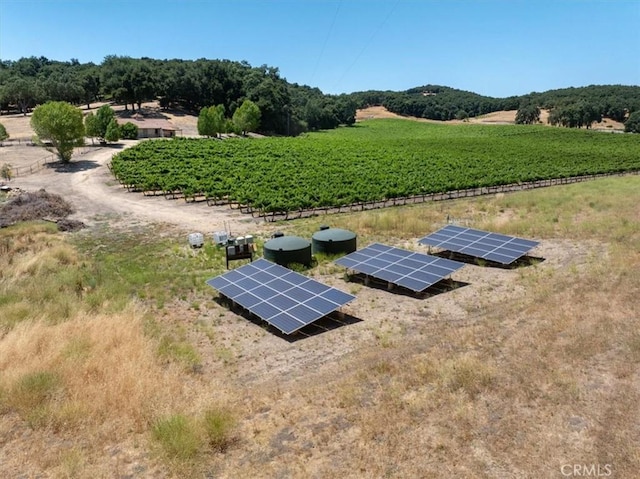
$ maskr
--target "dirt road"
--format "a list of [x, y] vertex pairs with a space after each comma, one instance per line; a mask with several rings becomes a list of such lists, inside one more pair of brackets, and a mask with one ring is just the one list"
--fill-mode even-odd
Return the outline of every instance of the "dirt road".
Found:
[[[84, 154], [75, 156], [69, 165], [52, 164], [33, 174], [17, 178], [11, 182], [11, 186], [31, 191], [43, 188], [49, 192], [59, 194], [72, 203], [77, 212], [71, 218], [79, 220], [90, 226], [103, 219], [108, 218], [131, 224], [140, 222], [173, 224], [186, 231], [196, 231], [207, 233], [226, 229], [225, 225], [230, 228], [233, 234], [246, 234], [254, 231], [262, 222], [225, 206], [211, 207], [204, 202], [188, 203], [182, 199], [168, 200], [161, 196], [145, 196], [141, 193], [130, 193], [116, 181], [106, 165], [120, 148], [104, 147], [93, 149]], [[120, 146], [125, 148], [137, 143], [132, 141], [125, 142]]]

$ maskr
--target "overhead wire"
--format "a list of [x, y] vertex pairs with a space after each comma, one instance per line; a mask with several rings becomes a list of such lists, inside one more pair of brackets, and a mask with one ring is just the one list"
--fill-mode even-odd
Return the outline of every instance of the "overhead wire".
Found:
[[369, 38], [353, 61], [345, 71], [338, 81], [334, 85], [333, 90], [335, 90], [338, 86], [344, 79], [350, 71], [355, 65], [371, 43], [378, 33], [380, 32], [392, 15], [400, 1], [401, 0], [396, 0], [396, 1], [382, 22]]
[[326, 35], [319, 55], [317, 59], [316, 64], [312, 73], [311, 80], [313, 81], [317, 72], [319, 66], [322, 58], [324, 54], [328, 41], [331, 36], [342, 4], [342, 0], [340, 0], [337, 7], [335, 12], [333, 18], [331, 25]]

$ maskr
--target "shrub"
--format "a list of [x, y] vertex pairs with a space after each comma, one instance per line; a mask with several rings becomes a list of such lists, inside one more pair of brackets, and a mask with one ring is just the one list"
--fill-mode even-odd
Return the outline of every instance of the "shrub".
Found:
[[10, 136], [7, 132], [5, 127], [0, 122], [0, 145], [5, 140], [7, 140]]
[[229, 447], [233, 440], [232, 431], [235, 426], [235, 419], [228, 411], [222, 410], [207, 410], [203, 418], [203, 424], [209, 445], [215, 450], [223, 452]]
[[201, 358], [197, 350], [192, 345], [185, 341], [178, 341], [169, 336], [163, 336], [160, 341], [158, 352], [159, 356], [168, 360], [178, 362], [191, 369], [197, 369], [201, 362]]
[[189, 460], [196, 456], [200, 447], [200, 441], [196, 430], [187, 417], [178, 414], [159, 420], [153, 425], [152, 432], [153, 438], [160, 446], [165, 454], [171, 459], [183, 461]]
[[5, 397], [3, 401], [8, 408], [17, 411], [24, 420], [32, 427], [40, 426], [46, 424], [47, 420], [50, 415], [49, 402], [62, 387], [60, 378], [57, 374], [46, 371], [29, 373], [20, 378], [16, 383], [9, 391], [4, 393]]
[[640, 111], [635, 111], [629, 115], [629, 117], [625, 123], [624, 122], [625, 128], [625, 132], [634, 133], [640, 133]]
[[5, 163], [0, 168], [0, 177], [4, 180], [9, 181], [11, 180], [13, 176], [13, 172], [11, 164]]
[[122, 139], [134, 140], [138, 138], [138, 128], [134, 123], [128, 122], [120, 127], [120, 134]]

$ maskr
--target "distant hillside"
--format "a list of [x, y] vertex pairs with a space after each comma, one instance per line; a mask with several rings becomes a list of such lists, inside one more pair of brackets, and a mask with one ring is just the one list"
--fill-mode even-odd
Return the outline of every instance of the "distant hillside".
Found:
[[370, 106], [384, 106], [388, 111], [401, 115], [444, 121], [469, 118], [505, 110], [517, 110], [521, 105], [532, 104], [542, 109], [551, 110], [555, 108], [576, 104], [588, 104], [603, 116], [622, 123], [631, 112], [640, 110], [640, 86], [608, 85], [595, 85], [584, 87], [553, 90], [541, 93], [533, 92], [527, 95], [498, 98], [483, 96], [475, 93], [438, 85], [425, 85], [400, 92], [384, 91], [369, 91], [352, 93], [351, 97], [361, 109]]
[[326, 95], [319, 88], [291, 83], [281, 76], [278, 68], [265, 65], [253, 67], [246, 62], [202, 59], [193, 61], [176, 59], [164, 60], [108, 55], [101, 64], [56, 61], [43, 57], [22, 58], [16, 61], [0, 60], [0, 112], [28, 114], [36, 105], [53, 100], [88, 106], [100, 102], [108, 102], [140, 110], [142, 103], [159, 101], [161, 108], [179, 108], [196, 115], [205, 107], [222, 104], [227, 117], [231, 118], [236, 109], [247, 99], [259, 106], [261, 114], [259, 132], [265, 134], [296, 135], [305, 131], [322, 130], [353, 124], [357, 108], [382, 105], [389, 111], [400, 115], [444, 121], [472, 118], [498, 111], [518, 110], [523, 104], [549, 110], [563, 107], [567, 112], [567, 126], [580, 126], [587, 112], [591, 122], [606, 117], [622, 122], [631, 112], [640, 111], [640, 86], [604, 85], [562, 89], [505, 98], [495, 98], [439, 85], [426, 85], [399, 92], [389, 91], [370, 91], [339, 95]]
[[[356, 121], [365, 121], [370, 119], [393, 118], [400, 118], [428, 122], [438, 122], [437, 120], [433, 120], [397, 114], [389, 111], [383, 106], [371, 106], [356, 110]], [[480, 124], [491, 124], [495, 125], [508, 124], [515, 124], [517, 110], [500, 110], [464, 120], [466, 122]], [[592, 126], [592, 130], [613, 131], [624, 131], [624, 124], [609, 118], [603, 118], [601, 122], [597, 123]], [[548, 125], [549, 110], [542, 109], [540, 113], [540, 122], [545, 125]], [[461, 123], [464, 121], [455, 119], [448, 122], [455, 123]]]

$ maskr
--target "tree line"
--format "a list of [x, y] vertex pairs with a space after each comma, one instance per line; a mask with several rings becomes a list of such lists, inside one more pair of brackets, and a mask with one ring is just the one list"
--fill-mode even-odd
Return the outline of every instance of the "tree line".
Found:
[[281, 76], [278, 68], [265, 65], [254, 67], [244, 61], [198, 59], [194, 60], [137, 58], [109, 54], [100, 65], [72, 60], [64, 62], [41, 57], [22, 58], [16, 61], [0, 60], [0, 112], [28, 112], [37, 105], [50, 101], [65, 101], [74, 105], [90, 104], [97, 101], [114, 101], [133, 109], [140, 108], [143, 102], [157, 100], [163, 108], [179, 107], [198, 115], [204, 107], [222, 106], [227, 118], [232, 118], [238, 108], [248, 99], [260, 109], [260, 133], [294, 136], [306, 131], [334, 128], [342, 124], [354, 124], [356, 109], [379, 104], [397, 114], [437, 120], [465, 119], [501, 110], [518, 110], [517, 123], [538, 123], [540, 109], [550, 109], [549, 121], [556, 125], [570, 127], [589, 127], [604, 117], [623, 122], [630, 120], [634, 113], [640, 111], [640, 86], [600, 85], [535, 92], [524, 95], [496, 98], [438, 85], [426, 85], [399, 92], [387, 91], [367, 91], [338, 95], [326, 95], [319, 88], [289, 82]]
[[68, 62], [55, 61], [42, 56], [0, 61], [0, 112], [15, 112], [28, 113], [37, 105], [52, 101], [64, 101], [74, 105], [88, 105], [100, 101], [114, 101], [134, 110], [145, 102], [159, 100], [161, 108], [178, 107], [197, 114], [204, 108], [221, 104], [230, 118], [247, 99], [256, 104], [261, 112], [260, 131], [267, 134], [293, 135], [310, 130], [334, 128], [342, 124], [350, 125], [355, 122], [356, 105], [348, 95], [325, 95], [318, 89], [290, 83], [280, 76], [278, 68], [267, 66], [253, 67], [246, 62], [237, 62], [226, 60], [162, 60], [108, 55], [101, 64], [81, 63], [74, 59]]
[[541, 108], [550, 110], [549, 122], [555, 125], [569, 127], [588, 127], [606, 117], [621, 122], [629, 121], [634, 113], [640, 111], [640, 87], [619, 85], [594, 85], [585, 87], [551, 90], [541, 93], [534, 92], [526, 95], [503, 98], [495, 98], [437, 85], [427, 85], [400, 92], [384, 91], [365, 91], [351, 94], [359, 108], [374, 105], [383, 105], [390, 111], [402, 115], [443, 121], [457, 119], [464, 119], [502, 110], [518, 110], [516, 123], [527, 124], [539, 122]]

